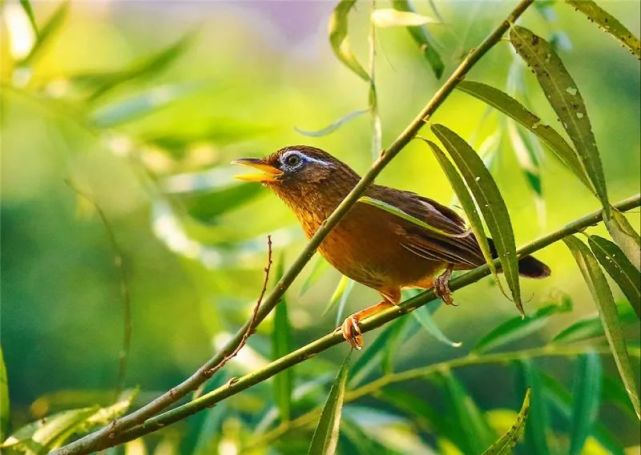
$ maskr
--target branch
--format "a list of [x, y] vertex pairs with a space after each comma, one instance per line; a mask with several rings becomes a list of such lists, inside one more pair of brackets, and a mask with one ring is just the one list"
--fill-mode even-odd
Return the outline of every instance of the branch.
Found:
[[[260, 369], [241, 377], [236, 381], [228, 383], [192, 401], [151, 418], [139, 425], [128, 430], [108, 441], [111, 446], [135, 439], [183, 419], [201, 410], [212, 406], [219, 402], [271, 377], [286, 369], [294, 366], [319, 353], [344, 342], [341, 331], [334, 331], [276, 360]], [[601, 209], [579, 219], [552, 233], [538, 239], [524, 246], [517, 251], [518, 257], [538, 251], [570, 235], [574, 234], [600, 222], [603, 216]], [[403, 302], [399, 306], [391, 308], [361, 322], [360, 327], [363, 333], [368, 332], [388, 322], [404, 315], [437, 298], [432, 288], [414, 297]], [[488, 265], [483, 265], [450, 281], [450, 289], [454, 291], [476, 282], [491, 273]], [[641, 193], [613, 205], [620, 211], [626, 211], [641, 206]], [[64, 447], [55, 453], [71, 453]], [[451, 362], [461, 361], [460, 357]], [[498, 258], [495, 263], [499, 263]]]
[[[477, 48], [470, 52], [415, 118], [390, 146], [387, 150], [382, 150], [380, 156], [370, 169], [317, 231], [291, 267], [283, 276], [266, 298], [256, 316], [256, 324], [260, 324], [273, 309], [313, 255], [323, 240], [387, 165], [415, 136], [442, 104], [474, 65], [496, 44], [500, 41], [505, 32], [526, 10], [535, 0], [521, 0], [514, 9]], [[239, 346], [249, 326], [249, 322], [237, 332], [222, 350], [202, 365], [195, 373], [178, 385], [154, 400], [110, 425], [57, 450], [57, 454], [73, 454], [93, 452], [114, 445], [117, 436], [125, 430], [141, 424], [190, 392], [195, 390], [207, 380], [206, 372], [219, 363]]]

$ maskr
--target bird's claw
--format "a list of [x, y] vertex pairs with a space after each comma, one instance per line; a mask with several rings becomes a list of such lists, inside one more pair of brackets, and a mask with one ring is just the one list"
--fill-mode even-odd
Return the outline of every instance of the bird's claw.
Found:
[[434, 291], [437, 296], [447, 305], [457, 306], [454, 302], [453, 296], [451, 291], [449, 287], [449, 282], [453, 269], [449, 268], [436, 278], [434, 286]]
[[361, 350], [364, 344], [361, 330], [358, 323], [358, 319], [352, 315], [345, 319], [345, 320], [340, 328], [344, 339], [356, 350]]

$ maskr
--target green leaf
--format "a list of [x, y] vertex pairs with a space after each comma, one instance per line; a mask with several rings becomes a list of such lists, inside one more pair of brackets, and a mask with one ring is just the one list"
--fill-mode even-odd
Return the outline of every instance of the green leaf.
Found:
[[520, 367], [520, 374], [523, 383], [522, 390], [531, 389], [531, 406], [527, 424], [525, 430], [525, 443], [527, 453], [531, 453], [537, 455], [549, 455], [550, 451], [547, 441], [547, 431], [550, 426], [546, 404], [544, 398], [542, 380], [539, 372], [534, 363], [529, 360], [522, 360], [517, 363]]
[[641, 407], [631, 363], [628, 355], [621, 325], [617, 313], [617, 309], [607, 282], [595, 258], [585, 244], [573, 236], [565, 237], [564, 241], [574, 256], [584, 278], [596, 303], [610, 348], [621, 377], [637, 415], [641, 420]]
[[597, 419], [601, 396], [601, 382], [602, 374], [600, 357], [595, 353], [590, 353], [581, 356], [578, 360], [578, 364], [574, 378], [574, 383], [572, 392], [573, 402], [571, 422], [571, 438], [569, 455], [575, 455], [580, 454], [588, 436], [591, 434], [593, 426]]
[[313, 285], [324, 275], [326, 271], [329, 267], [329, 263], [319, 254], [318, 254], [312, 266], [311, 270], [302, 285], [299, 296], [304, 295], [309, 289]]
[[452, 234], [437, 228], [428, 224], [422, 220], [417, 218], [394, 206], [383, 201], [366, 196], [362, 196], [358, 201], [378, 208], [427, 230], [442, 236], [452, 238], [462, 238], [467, 236], [470, 232], [465, 232], [461, 234]]
[[[438, 52], [436, 51], [426, 27], [422, 26], [409, 26], [406, 28], [418, 46], [423, 55], [430, 65], [437, 79], [442, 76], [444, 69], [444, 64]], [[415, 9], [410, 0], [393, 0], [392, 5], [397, 11], [415, 13]]]
[[[553, 338], [553, 342], [569, 343], [596, 337], [604, 336], [605, 334], [601, 320], [598, 314], [576, 321], [564, 329]], [[619, 320], [622, 325], [638, 323], [638, 319], [632, 309], [629, 305], [619, 304], [617, 310]]]
[[457, 348], [462, 346], [462, 342], [456, 342], [447, 337], [432, 318], [430, 310], [427, 306], [421, 306], [411, 313], [414, 317], [426, 331], [438, 341], [451, 347]]
[[0, 442], [4, 441], [8, 434], [10, 415], [10, 408], [7, 373], [2, 347], [0, 344]]
[[317, 426], [314, 432], [311, 443], [309, 447], [308, 454], [313, 455], [332, 455], [335, 453], [338, 441], [345, 389], [349, 370], [349, 361], [352, 350], [346, 357], [334, 383], [324, 406]]
[[641, 43], [621, 22], [598, 6], [593, 0], [566, 0], [568, 4], [572, 5], [575, 9], [586, 15], [590, 21], [595, 23], [603, 30], [611, 35], [627, 48], [637, 59], [641, 59]]
[[452, 187], [456, 196], [466, 215], [471, 229], [475, 236], [485, 259], [498, 284], [499, 281], [495, 265], [494, 264], [490, 247], [484, 230], [482, 221], [470, 192], [462, 179], [450, 161], [436, 144], [431, 141], [423, 139], [429, 145]]
[[546, 325], [551, 316], [558, 313], [567, 312], [572, 309], [572, 304], [570, 299], [565, 295], [560, 304], [551, 304], [540, 308], [533, 314], [525, 318], [517, 317], [511, 318], [490, 331], [488, 334], [481, 338], [473, 350], [476, 352], [486, 352], [508, 343], [512, 343], [538, 331]]
[[403, 26], [401, 27], [418, 26], [441, 22], [436, 19], [413, 12], [407, 11], [402, 11], [391, 8], [380, 8], [371, 12], [371, 21], [375, 26], [383, 28]]
[[478, 407], [469, 393], [453, 374], [448, 371], [443, 374], [449, 398], [456, 417], [456, 421], [464, 433], [465, 441], [461, 441], [465, 446], [465, 453], [481, 453], [495, 441], [496, 437], [486, 420], [482, 412]]
[[641, 270], [641, 239], [624, 215], [619, 211], [612, 207], [612, 217], [605, 220], [606, 227], [614, 240], [619, 246], [630, 261], [638, 270]]
[[589, 237], [589, 244], [592, 251], [599, 262], [621, 289], [639, 318], [641, 318], [641, 275], [616, 244], [604, 238], [594, 235]]
[[186, 96], [195, 93], [197, 86], [193, 83], [177, 84], [159, 86], [142, 93], [100, 108], [92, 114], [91, 118], [96, 126], [100, 128], [111, 128], [153, 113]]
[[39, 33], [37, 23], [35, 19], [35, 16], [30, 0], [20, 0], [20, 3], [24, 11], [28, 18], [34, 32], [37, 37]]
[[327, 126], [321, 129], [317, 130], [304, 130], [297, 127], [294, 128], [296, 132], [305, 136], [312, 137], [320, 137], [328, 135], [335, 131], [343, 125], [351, 120], [369, 112], [370, 112], [370, 108], [353, 111], [338, 119]]
[[21, 65], [28, 65], [32, 63], [40, 53], [45, 46], [58, 30], [63, 23], [69, 11], [69, 1], [66, 0], [61, 3], [51, 15], [43, 26], [39, 31], [37, 40], [30, 51], [18, 64]]
[[541, 200], [543, 194], [542, 187], [540, 165], [540, 160], [533, 143], [527, 133], [525, 133], [518, 127], [514, 121], [508, 119], [507, 126], [508, 135], [517, 159], [518, 163], [526, 178], [528, 185], [534, 193], [536, 198]]
[[356, 0], [340, 0], [333, 12], [330, 18], [328, 29], [329, 29], [329, 39], [333, 50], [338, 59], [365, 81], [369, 81], [369, 76], [361, 65], [352, 51], [348, 39], [348, 20], [349, 12], [356, 3]]
[[594, 192], [593, 187], [587, 177], [577, 154], [559, 133], [550, 126], [542, 123], [540, 118], [531, 112], [524, 106], [509, 95], [500, 90], [488, 85], [479, 82], [467, 81], [461, 81], [457, 87], [461, 91], [473, 96], [506, 114], [538, 137], [549, 149], [559, 161], [579, 178], [590, 191]]
[[[276, 306], [274, 314], [274, 324], [272, 332], [272, 359], [275, 360], [287, 354], [291, 351], [291, 332], [287, 308], [287, 302], [284, 296]], [[281, 422], [288, 421], [291, 417], [291, 408], [293, 385], [293, 369], [287, 369], [277, 374], [274, 378], [273, 385], [275, 400], [279, 410]], [[278, 275], [282, 276], [283, 261], [281, 260], [278, 267], [279, 271]]]
[[524, 315], [520, 292], [518, 261], [514, 236], [508, 210], [497, 186], [494, 180], [481, 159], [469, 145], [453, 131], [442, 125], [433, 125], [432, 130], [446, 148], [466, 182], [483, 216], [496, 248], [506, 280], [511, 291], [513, 299], [520, 313]]
[[482, 453], [485, 455], [495, 455], [512, 454], [512, 450], [518, 442], [518, 440], [526, 423], [530, 409], [531, 390], [527, 388], [522, 405], [515, 422], [511, 428], [486, 450]]
[[534, 72], [550, 104], [559, 117], [572, 142], [604, 208], [606, 218], [610, 218], [610, 206], [607, 196], [606, 184], [598, 149], [584, 102], [576, 84], [570, 75], [550, 44], [524, 27], [515, 26], [510, 29], [510, 39], [516, 51]]
[[330, 310], [338, 305], [339, 307], [343, 306], [352, 291], [354, 282], [348, 276], [342, 275], [329, 301], [323, 310], [321, 316], [326, 315]]

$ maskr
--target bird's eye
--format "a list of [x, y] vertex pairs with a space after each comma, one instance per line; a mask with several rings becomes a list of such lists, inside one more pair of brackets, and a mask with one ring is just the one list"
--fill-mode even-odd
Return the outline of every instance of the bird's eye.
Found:
[[291, 154], [286, 157], [284, 161], [287, 166], [290, 167], [295, 167], [299, 165], [301, 163], [302, 159], [298, 154]]

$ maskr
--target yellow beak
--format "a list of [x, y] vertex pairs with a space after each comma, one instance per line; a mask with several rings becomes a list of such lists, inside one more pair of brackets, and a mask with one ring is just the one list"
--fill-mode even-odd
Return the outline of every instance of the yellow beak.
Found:
[[232, 161], [232, 164], [239, 164], [257, 169], [261, 171], [261, 173], [251, 174], [236, 175], [235, 178], [242, 181], [268, 183], [277, 181], [279, 177], [284, 173], [275, 167], [265, 163], [264, 160], [252, 158], [244, 158]]

